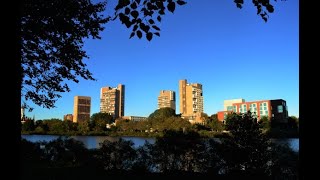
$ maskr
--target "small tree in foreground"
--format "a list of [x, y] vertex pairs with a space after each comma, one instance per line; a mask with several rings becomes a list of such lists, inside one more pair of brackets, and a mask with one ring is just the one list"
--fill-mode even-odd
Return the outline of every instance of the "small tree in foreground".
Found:
[[245, 114], [238, 114], [234, 113], [229, 115], [226, 120], [226, 129], [230, 131], [231, 135], [230, 138], [224, 139], [222, 144], [224, 152], [222, 154], [223, 158], [226, 163], [225, 169], [231, 173], [234, 172], [243, 172], [253, 174], [266, 175], [268, 167], [268, 162], [270, 159], [270, 148], [269, 150], [270, 143], [269, 139], [261, 132], [260, 126], [255, 117], [249, 112]]

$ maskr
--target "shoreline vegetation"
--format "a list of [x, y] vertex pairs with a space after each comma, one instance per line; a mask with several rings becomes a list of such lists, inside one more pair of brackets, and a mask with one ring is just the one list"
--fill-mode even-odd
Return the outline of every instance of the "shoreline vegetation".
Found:
[[50, 142], [38, 142], [34, 143], [21, 138], [22, 176], [26, 179], [49, 179], [77, 179], [87, 177], [93, 179], [128, 177], [137, 176], [145, 178], [162, 177], [166, 176], [175, 177], [222, 177], [220, 178], [233, 177], [241, 178], [248, 177], [256, 177], [260, 179], [298, 179], [299, 173], [299, 153], [292, 150], [288, 144], [283, 145], [279, 145], [271, 141], [262, 130], [259, 123], [250, 114], [240, 115], [235, 114], [227, 121], [225, 129], [231, 134], [217, 141], [213, 139], [203, 139], [199, 132], [192, 130], [164, 130], [155, 134], [163, 133], [161, 137], [157, 137], [152, 144], [147, 142], [143, 145], [135, 149], [132, 141], [121, 138], [117, 141], [104, 140], [99, 149], [87, 149], [82, 142], [69, 137], [65, 138], [60, 137]]
[[[140, 121], [135, 121], [123, 119], [115, 119], [110, 115], [106, 113], [95, 113], [86, 121], [75, 123], [69, 120], [53, 119], [38, 120], [36, 121], [29, 119], [25, 120], [21, 125], [21, 134], [53, 135], [70, 136], [110, 136], [114, 137], [118, 136], [147, 137], [162, 137], [166, 131], [172, 131], [194, 132], [198, 133], [200, 137], [217, 138], [230, 136], [229, 130], [226, 128], [229, 121], [236, 116], [243, 116], [246, 114], [238, 114], [234, 113], [230, 114], [226, 117], [225, 122], [219, 121], [216, 114], [209, 116], [203, 112], [202, 116], [203, 120], [201, 124], [192, 124], [188, 121], [182, 118], [180, 114], [175, 114], [174, 110], [170, 108], [162, 108], [156, 110], [152, 113], [149, 116], [146, 120]], [[269, 138], [299, 138], [299, 119], [293, 116], [287, 118], [286, 123], [279, 123], [265, 116], [256, 121], [261, 131]], [[251, 114], [250, 111], [247, 112]]]
[[[21, 131], [21, 135], [47, 135], [68, 136], [100, 136], [121, 137], [139, 137], [152, 138], [163, 137], [164, 133], [162, 132], [158, 133], [138, 132], [114, 132], [110, 131], [100, 132], [89, 132], [84, 134], [77, 132], [58, 133], [52, 132], [44, 133], [32, 131]], [[299, 133], [296, 131], [291, 131], [281, 130], [277, 129], [279, 130], [274, 130], [273, 132], [267, 131], [263, 133], [269, 138], [280, 138], [278, 139], [285, 138], [299, 138]], [[220, 138], [230, 136], [230, 132], [221, 132], [203, 131], [199, 131], [196, 133], [199, 133], [200, 137], [205, 138]]]

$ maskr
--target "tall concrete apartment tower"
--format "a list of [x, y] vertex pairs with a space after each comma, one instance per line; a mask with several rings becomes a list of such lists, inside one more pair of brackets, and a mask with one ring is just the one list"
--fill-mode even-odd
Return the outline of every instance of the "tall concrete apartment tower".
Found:
[[104, 87], [102, 87], [100, 93], [100, 112], [105, 113], [107, 113], [113, 116], [115, 119], [120, 117], [124, 116], [124, 112], [125, 92], [125, 86], [121, 84], [114, 88], [108, 87], [110, 86]]
[[73, 121], [74, 123], [81, 122], [88, 120], [90, 120], [90, 116], [91, 102], [91, 97], [85, 96], [75, 96], [74, 99], [74, 110]]
[[175, 92], [170, 90], [162, 90], [161, 89], [160, 94], [158, 97], [158, 109], [162, 108], [169, 107], [175, 110], [176, 110], [176, 103]]
[[180, 80], [179, 83], [180, 106], [180, 112], [182, 115], [182, 117], [199, 116], [203, 111], [203, 102], [202, 85], [198, 83], [194, 83], [190, 84], [187, 83], [187, 80]]

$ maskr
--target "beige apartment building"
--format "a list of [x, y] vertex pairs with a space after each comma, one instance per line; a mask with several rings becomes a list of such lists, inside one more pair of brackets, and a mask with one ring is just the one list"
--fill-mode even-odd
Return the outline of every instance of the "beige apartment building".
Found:
[[85, 96], [75, 96], [74, 99], [74, 110], [73, 121], [74, 123], [81, 122], [88, 120], [90, 120], [90, 116], [91, 102], [91, 97]]
[[188, 118], [189, 120], [200, 119], [194, 117], [201, 116], [201, 113], [203, 113], [203, 98], [202, 85], [198, 83], [187, 83], [187, 80], [180, 80], [179, 83], [180, 106], [180, 112], [184, 118]]
[[158, 109], [162, 108], [169, 107], [175, 110], [176, 110], [176, 101], [175, 92], [170, 90], [162, 90], [161, 89], [160, 94], [158, 97]]
[[106, 87], [102, 87], [100, 93], [100, 112], [105, 113], [107, 113], [113, 116], [115, 119], [120, 117], [124, 116], [124, 112], [125, 92], [125, 86], [121, 84], [120, 83], [117, 87], [113, 88], [108, 86]]

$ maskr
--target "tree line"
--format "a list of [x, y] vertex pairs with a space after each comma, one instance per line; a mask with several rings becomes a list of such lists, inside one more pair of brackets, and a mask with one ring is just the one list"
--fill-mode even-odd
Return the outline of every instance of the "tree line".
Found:
[[[147, 119], [142, 121], [135, 121], [123, 119], [120, 118], [115, 120], [112, 116], [106, 113], [94, 113], [89, 120], [83, 122], [75, 123], [68, 121], [63, 121], [59, 119], [36, 120], [38, 121], [27, 120], [23, 123], [21, 129], [23, 134], [44, 134], [67, 135], [98, 135], [121, 136], [142, 136], [146, 137], [150, 136], [152, 137], [163, 136], [164, 132], [168, 130], [181, 131], [197, 131], [202, 137], [225, 136], [226, 126], [223, 122], [218, 120], [216, 113], [209, 116], [203, 112], [203, 124], [192, 124], [188, 121], [182, 118], [180, 114], [175, 114], [174, 110], [170, 108], [160, 108], [151, 113]], [[262, 131], [271, 137], [277, 138], [278, 137], [299, 137], [299, 119], [293, 116], [288, 118], [288, 123], [280, 125], [271, 121], [271, 120], [266, 117], [262, 117], [258, 122]], [[227, 122], [234, 117], [234, 114], [229, 114], [224, 122]]]

